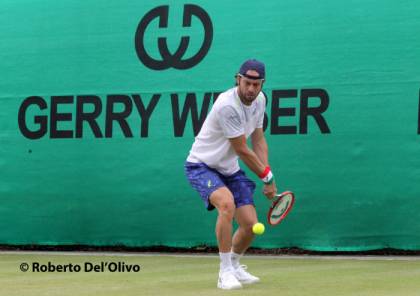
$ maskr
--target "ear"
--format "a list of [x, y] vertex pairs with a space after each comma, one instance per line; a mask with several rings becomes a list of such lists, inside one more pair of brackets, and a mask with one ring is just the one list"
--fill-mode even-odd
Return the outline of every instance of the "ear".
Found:
[[236, 77], [236, 84], [239, 85], [240, 79], [241, 77], [238, 75], [236, 75], [235, 79]]

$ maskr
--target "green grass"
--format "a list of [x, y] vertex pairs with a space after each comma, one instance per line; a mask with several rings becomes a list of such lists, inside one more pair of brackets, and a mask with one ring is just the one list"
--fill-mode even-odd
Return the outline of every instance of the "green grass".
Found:
[[[137, 295], [222, 295], [227, 294], [231, 295], [322, 296], [332, 295], [337, 296], [349, 296], [420, 295], [420, 260], [367, 260], [335, 259], [253, 257], [243, 258], [242, 263], [248, 265], [248, 270], [262, 279], [261, 283], [244, 287], [244, 289], [233, 291], [223, 291], [216, 288], [219, 259], [215, 256], [203, 257], [179, 257], [159, 255], [147, 256], [137, 255], [131, 256], [53, 255], [52, 253], [40, 254], [5, 254], [0, 254], [0, 295], [14, 296], [51, 295], [122, 295], [126, 296]], [[38, 262], [46, 265], [49, 261], [55, 264], [79, 264], [83, 267], [81, 272], [66, 273], [50, 272], [43, 273], [23, 272], [18, 269], [22, 262], [30, 264]], [[99, 263], [102, 262], [123, 262], [127, 264], [137, 264], [141, 266], [141, 271], [137, 273], [111, 272], [90, 273], [82, 271], [85, 262]]]

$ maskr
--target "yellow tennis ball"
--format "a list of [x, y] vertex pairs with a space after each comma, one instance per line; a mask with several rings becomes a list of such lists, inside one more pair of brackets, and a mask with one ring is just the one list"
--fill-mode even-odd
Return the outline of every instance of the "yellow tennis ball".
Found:
[[264, 224], [257, 222], [259, 223], [254, 224], [252, 228], [253, 233], [258, 235], [262, 235], [264, 233], [265, 229], [265, 228]]

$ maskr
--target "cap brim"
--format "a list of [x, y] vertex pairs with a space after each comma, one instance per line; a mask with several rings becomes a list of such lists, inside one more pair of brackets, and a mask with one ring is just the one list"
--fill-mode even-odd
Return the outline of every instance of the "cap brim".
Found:
[[245, 77], [252, 80], [263, 80], [265, 79], [258, 76], [253, 76], [251, 75], [238, 73], [237, 75], [242, 76], [240, 77]]

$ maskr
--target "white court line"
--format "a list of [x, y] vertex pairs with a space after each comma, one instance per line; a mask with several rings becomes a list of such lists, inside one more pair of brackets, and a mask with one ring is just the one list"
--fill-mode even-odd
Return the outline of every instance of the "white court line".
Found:
[[[152, 252], [148, 253], [142, 252], [132, 252], [128, 253], [120, 252], [96, 252], [62, 251], [6, 251], [0, 251], [0, 255], [25, 255], [66, 256], [82, 256], [115, 257], [143, 257], [162, 256], [169, 257], [202, 258], [218, 258], [218, 255], [213, 253], [209, 254], [195, 253], [166, 253]], [[350, 255], [346, 256], [340, 255], [335, 256], [331, 255], [257, 255], [254, 254], [250, 255], [245, 255], [244, 258], [273, 259], [285, 259], [314, 260], [312, 259], [321, 260], [356, 260], [367, 261], [371, 260], [388, 261], [420, 261], [420, 256], [413, 256], [409, 255], [405, 256], [386, 256], [374, 255], [356, 256]]]

